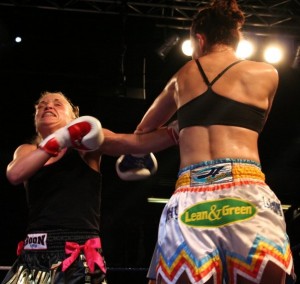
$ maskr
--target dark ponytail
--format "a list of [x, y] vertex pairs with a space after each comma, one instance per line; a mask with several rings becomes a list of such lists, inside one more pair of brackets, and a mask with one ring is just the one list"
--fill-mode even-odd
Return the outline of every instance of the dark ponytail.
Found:
[[205, 34], [207, 41], [207, 51], [209, 51], [210, 47], [216, 44], [225, 44], [236, 48], [240, 38], [240, 30], [244, 23], [245, 18], [243, 12], [239, 8], [236, 0], [215, 0], [209, 5], [199, 10], [199, 11], [195, 16], [192, 23], [191, 30], [191, 35], [194, 36], [198, 33]]

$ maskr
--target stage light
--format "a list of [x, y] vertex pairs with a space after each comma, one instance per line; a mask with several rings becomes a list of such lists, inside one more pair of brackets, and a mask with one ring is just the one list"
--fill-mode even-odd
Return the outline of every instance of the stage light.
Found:
[[265, 49], [264, 54], [264, 59], [269, 63], [274, 64], [280, 62], [283, 56], [283, 51], [281, 47], [279, 46], [277, 46], [273, 45], [275, 46], [270, 46]]
[[239, 58], [244, 59], [251, 57], [254, 51], [254, 48], [253, 43], [248, 40], [241, 40], [238, 45], [236, 52], [236, 54]]
[[158, 198], [154, 197], [151, 197], [147, 198], [148, 203], [160, 203], [165, 204], [167, 203], [169, 199], [165, 198]]
[[182, 44], [181, 48], [184, 55], [189, 56], [191, 56], [193, 51], [192, 44], [191, 46], [191, 41], [189, 40], [185, 40]]
[[22, 38], [18, 36], [15, 38], [15, 42], [18, 43], [20, 43], [22, 40]]

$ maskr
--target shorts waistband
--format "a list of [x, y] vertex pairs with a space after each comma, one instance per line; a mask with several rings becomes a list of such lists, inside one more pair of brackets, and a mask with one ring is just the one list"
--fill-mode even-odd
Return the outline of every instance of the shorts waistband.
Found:
[[254, 165], [260, 168], [261, 170], [261, 164], [255, 161], [247, 159], [240, 159], [222, 158], [224, 159], [219, 159], [203, 161], [198, 163], [187, 166], [179, 170], [178, 177], [184, 172], [186, 171], [205, 166], [216, 165], [220, 163], [224, 163], [241, 164], [245, 164]]
[[81, 245], [85, 243], [89, 239], [95, 238], [99, 238], [99, 234], [95, 232], [83, 231], [66, 231], [62, 230], [62, 231], [58, 230], [52, 231], [44, 230], [46, 231], [40, 230], [42, 231], [30, 232], [28, 233], [24, 241], [24, 250], [45, 251], [45, 250], [54, 251], [60, 251], [60, 250], [64, 251], [66, 242], [75, 242]]
[[47, 254], [53, 252], [68, 256], [61, 262], [63, 271], [67, 270], [79, 256], [79, 254], [84, 255], [84, 257], [91, 273], [93, 273], [95, 269], [94, 265], [97, 264], [104, 274], [106, 272], [106, 268], [102, 253], [101, 241], [98, 234], [89, 232], [80, 232], [70, 231], [72, 232], [58, 231], [52, 232], [46, 231], [48, 232], [40, 232], [28, 233], [25, 241], [18, 242], [17, 255], [21, 255], [25, 251], [29, 251], [35, 253], [37, 252], [42, 253], [46, 252]]
[[259, 180], [265, 182], [265, 176], [261, 169], [260, 164], [254, 161], [249, 160], [235, 159], [221, 159], [219, 160], [207, 161], [192, 165], [184, 168], [179, 171], [179, 175], [178, 179], [176, 183], [176, 189], [183, 186], [203, 186], [226, 183], [233, 182], [239, 179], [252, 179]]

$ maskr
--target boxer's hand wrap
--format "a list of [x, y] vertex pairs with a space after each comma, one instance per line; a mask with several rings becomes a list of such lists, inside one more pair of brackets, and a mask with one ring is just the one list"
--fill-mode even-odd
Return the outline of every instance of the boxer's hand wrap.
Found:
[[157, 170], [158, 166], [157, 161], [153, 153], [145, 155], [121, 155], [116, 162], [116, 171], [120, 179], [128, 181], [139, 180], [147, 178], [155, 174]]
[[176, 144], [180, 143], [179, 142], [179, 131], [178, 120], [175, 120], [173, 121], [167, 125], [168, 134], [169, 134], [172, 139], [175, 143]]
[[43, 150], [52, 156], [57, 156], [62, 149], [68, 147], [72, 147], [78, 150], [87, 151], [92, 151], [97, 149], [102, 143], [104, 139], [104, 135], [102, 129], [101, 123], [96, 118], [89, 116], [83, 116], [74, 120], [65, 126], [56, 131], [52, 134], [47, 137], [39, 144], [39, 148]]

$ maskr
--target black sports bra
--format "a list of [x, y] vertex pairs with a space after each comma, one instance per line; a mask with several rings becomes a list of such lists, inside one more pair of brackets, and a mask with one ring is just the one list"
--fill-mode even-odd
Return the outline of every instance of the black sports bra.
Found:
[[210, 82], [209, 81], [199, 61], [195, 60], [199, 70], [205, 82], [208, 87], [207, 91], [191, 100], [182, 106], [177, 110], [177, 114], [179, 126], [179, 130], [191, 126], [198, 126], [223, 125], [238, 126], [253, 130], [259, 133], [261, 132], [264, 123], [266, 112], [265, 110], [252, 105], [245, 104], [220, 95], [214, 92], [211, 87], [226, 71], [234, 65], [242, 61], [241, 59], [231, 64], [227, 67]]

